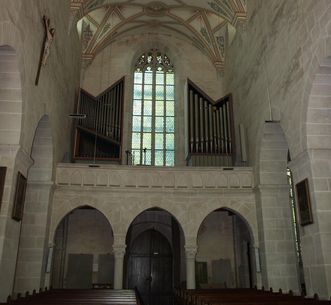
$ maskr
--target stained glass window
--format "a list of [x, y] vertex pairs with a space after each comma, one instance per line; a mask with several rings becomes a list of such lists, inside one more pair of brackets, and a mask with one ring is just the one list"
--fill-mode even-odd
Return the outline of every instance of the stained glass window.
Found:
[[174, 70], [168, 57], [157, 50], [153, 49], [143, 54], [138, 60], [135, 68], [134, 77], [133, 108], [132, 131], [132, 164], [163, 166], [174, 166], [174, 134], [175, 130], [174, 109], [175, 98], [174, 77]]

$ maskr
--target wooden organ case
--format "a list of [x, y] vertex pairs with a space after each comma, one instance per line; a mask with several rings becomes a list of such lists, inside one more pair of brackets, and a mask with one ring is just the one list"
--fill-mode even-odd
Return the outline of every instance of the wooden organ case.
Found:
[[122, 130], [123, 113], [124, 91], [124, 78], [122, 78], [98, 96], [94, 97], [82, 89], [80, 93], [80, 101], [78, 107], [77, 112], [86, 115], [86, 118], [79, 119], [75, 127], [74, 160], [100, 160], [120, 162], [121, 156]]
[[215, 102], [190, 80], [188, 82], [188, 102], [187, 106], [188, 126], [188, 147], [187, 166], [234, 166], [235, 158], [235, 139], [233, 117], [232, 94], [228, 95]]

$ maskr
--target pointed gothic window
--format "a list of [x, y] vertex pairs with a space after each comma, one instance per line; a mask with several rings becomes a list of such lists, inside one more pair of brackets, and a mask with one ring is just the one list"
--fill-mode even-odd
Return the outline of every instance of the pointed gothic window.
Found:
[[175, 105], [174, 70], [172, 65], [168, 57], [157, 50], [154, 49], [141, 55], [138, 60], [135, 66], [134, 77], [132, 129], [132, 164], [136, 164], [162, 166], [174, 166], [174, 109]]

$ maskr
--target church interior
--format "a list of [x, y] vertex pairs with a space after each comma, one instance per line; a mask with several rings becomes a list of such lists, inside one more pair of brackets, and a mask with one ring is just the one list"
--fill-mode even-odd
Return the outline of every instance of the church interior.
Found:
[[331, 0], [12, 0], [0, 0], [0, 303], [5, 303], [8, 297], [50, 287], [57, 289], [138, 289], [144, 305], [172, 305], [174, 288], [189, 289], [261, 288], [330, 300], [331, 291]]

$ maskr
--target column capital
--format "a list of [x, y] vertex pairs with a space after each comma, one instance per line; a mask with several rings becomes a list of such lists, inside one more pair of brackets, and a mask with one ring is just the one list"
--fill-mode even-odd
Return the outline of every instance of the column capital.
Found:
[[198, 249], [197, 246], [189, 245], [187, 246], [185, 246], [185, 251], [187, 260], [188, 259], [195, 259], [197, 252]]
[[124, 244], [114, 244], [113, 247], [113, 253], [115, 257], [123, 257], [125, 255], [126, 249], [126, 245]]

